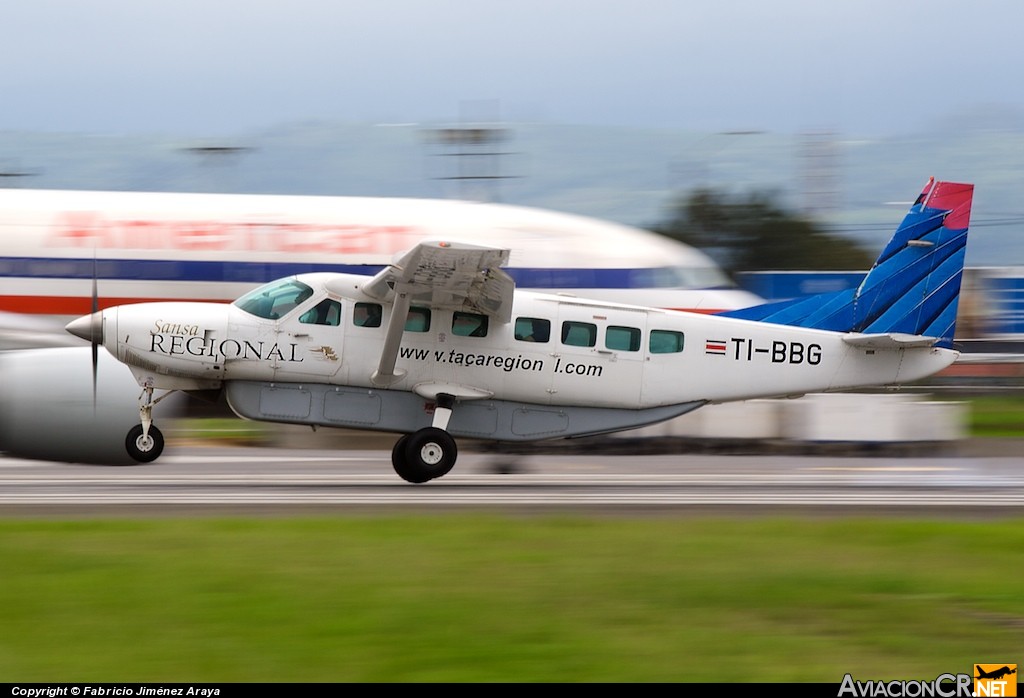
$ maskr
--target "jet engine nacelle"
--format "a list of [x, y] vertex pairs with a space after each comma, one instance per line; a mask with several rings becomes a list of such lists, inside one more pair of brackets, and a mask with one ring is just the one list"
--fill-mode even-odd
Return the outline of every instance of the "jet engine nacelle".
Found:
[[95, 403], [93, 397], [92, 359], [89, 346], [11, 351], [0, 353], [0, 375], [4, 378], [0, 393], [0, 452], [20, 458], [115, 465], [132, 465], [137, 463], [126, 450], [126, 437], [139, 421], [139, 395], [141, 390], [129, 369], [104, 351], [98, 353]]

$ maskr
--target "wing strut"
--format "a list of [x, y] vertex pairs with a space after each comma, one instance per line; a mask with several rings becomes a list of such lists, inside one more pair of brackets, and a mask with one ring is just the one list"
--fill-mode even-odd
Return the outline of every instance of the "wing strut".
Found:
[[389, 387], [406, 375], [406, 370], [395, 368], [410, 307], [413, 302], [432, 308], [456, 311], [461, 310], [485, 314], [503, 323], [510, 323], [512, 301], [515, 284], [512, 278], [498, 267], [508, 262], [509, 250], [459, 243], [426, 241], [418, 244], [363, 285], [363, 292], [384, 302], [393, 294], [393, 306], [378, 366], [371, 376], [371, 382], [378, 387]]
[[396, 286], [392, 310], [378, 367], [371, 377], [371, 382], [375, 385], [382, 387], [389, 386], [405, 375], [405, 369], [400, 369], [396, 371], [395, 366], [410, 307], [411, 299], [408, 290], [401, 290]]

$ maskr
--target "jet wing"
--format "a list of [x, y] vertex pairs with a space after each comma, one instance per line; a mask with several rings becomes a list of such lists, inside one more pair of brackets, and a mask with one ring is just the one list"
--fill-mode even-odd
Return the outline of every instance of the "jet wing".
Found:
[[412, 304], [441, 309], [460, 310], [485, 314], [504, 323], [510, 322], [514, 282], [500, 267], [508, 262], [509, 250], [478, 246], [461, 243], [431, 241], [420, 243], [375, 276], [362, 289], [369, 295], [387, 301], [397, 291], [408, 293]]
[[503, 323], [510, 322], [515, 283], [512, 278], [498, 267], [508, 262], [509, 250], [458, 243], [430, 241], [419, 244], [372, 278], [361, 290], [370, 296], [392, 304], [392, 310], [378, 368], [372, 376], [373, 383], [383, 386], [390, 385], [403, 375], [395, 366], [410, 306], [414, 304], [439, 309], [468, 311], [487, 315]]
[[845, 343], [855, 346], [882, 349], [892, 349], [934, 346], [940, 338], [901, 333], [874, 333], [870, 334], [854, 333], [848, 333], [842, 338]]

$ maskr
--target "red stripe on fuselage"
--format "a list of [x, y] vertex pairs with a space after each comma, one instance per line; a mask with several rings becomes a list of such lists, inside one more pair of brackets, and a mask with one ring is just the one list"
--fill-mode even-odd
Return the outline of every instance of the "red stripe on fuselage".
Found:
[[[16, 313], [39, 315], [84, 315], [92, 312], [92, 299], [88, 297], [68, 297], [12, 296], [0, 296], [0, 311]], [[98, 298], [98, 306], [100, 310], [116, 306], [152, 302], [205, 302], [226, 303], [222, 300], [184, 299], [154, 298], [108, 298]]]
[[697, 308], [693, 309], [685, 308], [665, 308], [666, 310], [670, 310], [700, 314], [714, 315], [719, 313], [726, 312], [726, 309], [701, 309]]

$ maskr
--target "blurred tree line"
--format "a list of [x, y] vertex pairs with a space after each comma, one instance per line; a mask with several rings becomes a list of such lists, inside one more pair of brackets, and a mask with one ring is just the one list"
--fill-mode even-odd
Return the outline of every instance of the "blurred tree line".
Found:
[[716, 189], [703, 188], [694, 190], [675, 205], [668, 220], [653, 227], [654, 231], [701, 249], [719, 263], [727, 273], [768, 270], [868, 270], [876, 259], [851, 239], [827, 232], [817, 224], [785, 210], [777, 201], [777, 195], [764, 190], [733, 195]]

